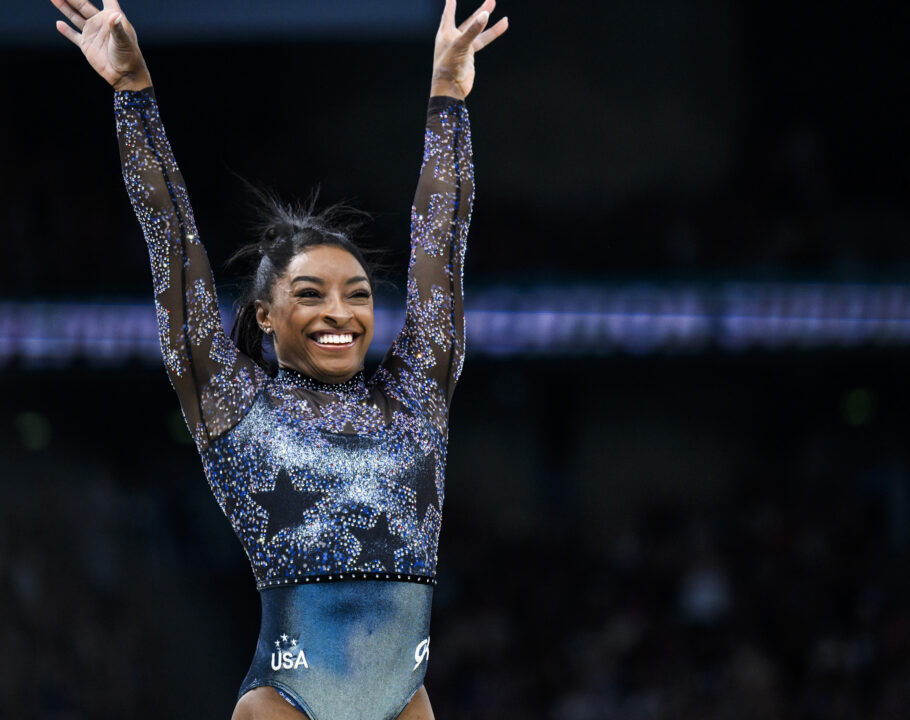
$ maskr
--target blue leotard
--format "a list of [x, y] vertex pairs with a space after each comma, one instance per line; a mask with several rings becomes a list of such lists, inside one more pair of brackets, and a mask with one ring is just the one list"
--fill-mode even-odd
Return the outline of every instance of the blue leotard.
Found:
[[386, 720], [397, 716], [422, 683], [429, 651], [429, 621], [442, 510], [449, 402], [461, 369], [464, 350], [462, 266], [473, 198], [473, 172], [468, 115], [463, 103], [448, 97], [430, 99], [423, 160], [411, 218], [411, 247], [405, 325], [372, 378], [359, 374], [340, 385], [327, 385], [284, 368], [273, 378], [238, 350], [223, 329], [211, 269], [197, 230], [186, 189], [166, 137], [153, 90], [115, 94], [117, 128], [126, 187], [149, 247], [161, 347], [165, 365], [198, 448], [211, 489], [247, 553], [262, 599], [263, 611], [260, 641], [240, 693], [262, 685], [273, 686], [313, 720]]

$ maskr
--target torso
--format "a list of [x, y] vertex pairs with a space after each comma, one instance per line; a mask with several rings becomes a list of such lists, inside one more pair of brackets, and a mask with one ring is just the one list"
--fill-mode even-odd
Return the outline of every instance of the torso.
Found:
[[259, 589], [283, 585], [353, 579], [394, 579], [431, 583], [434, 579], [443, 494], [445, 434], [426, 414], [362, 380], [362, 374], [330, 395], [306, 378], [286, 371], [265, 386], [242, 421], [211, 444], [202, 457], [212, 491], [247, 551]]

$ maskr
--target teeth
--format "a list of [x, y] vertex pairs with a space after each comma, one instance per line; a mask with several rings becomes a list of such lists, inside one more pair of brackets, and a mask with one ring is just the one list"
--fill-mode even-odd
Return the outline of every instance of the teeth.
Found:
[[347, 344], [353, 341], [353, 334], [322, 334], [317, 337], [317, 341], [321, 344]]

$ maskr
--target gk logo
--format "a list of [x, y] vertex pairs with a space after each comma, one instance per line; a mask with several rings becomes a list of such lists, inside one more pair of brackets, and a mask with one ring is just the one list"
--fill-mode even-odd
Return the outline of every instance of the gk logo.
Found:
[[412, 671], [415, 671], [420, 665], [423, 662], [428, 659], [430, 638], [428, 637], [421, 641], [417, 646], [414, 653], [414, 658], [416, 663]]

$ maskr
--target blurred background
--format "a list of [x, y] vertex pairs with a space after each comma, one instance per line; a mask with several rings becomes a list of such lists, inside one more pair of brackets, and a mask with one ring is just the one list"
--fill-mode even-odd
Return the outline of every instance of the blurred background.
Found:
[[[554, 3], [500, 0], [511, 31], [479, 56], [472, 112], [478, 190], [467, 264], [469, 356], [453, 408], [447, 490], [427, 687], [439, 720], [542, 717], [551, 720], [877, 719], [910, 717], [910, 460], [906, 440], [910, 412], [910, 173], [908, 3], [676, 0]], [[258, 637], [259, 602], [244, 554], [210, 494], [158, 355], [147, 254], [120, 180], [110, 91], [53, 26], [58, 14], [49, 2], [14, 0], [0, 21], [0, 229], [0, 716], [15, 718], [228, 718]], [[365, 238], [401, 270], [378, 309], [381, 347], [400, 318], [410, 202], [420, 158], [433, 40], [441, 1], [263, 2], [124, 0], [123, 8], [137, 27], [175, 152], [187, 181], [227, 314], [237, 285], [224, 260], [246, 239], [251, 216], [242, 177], [295, 199], [319, 184], [325, 203], [346, 199], [375, 215]]]

